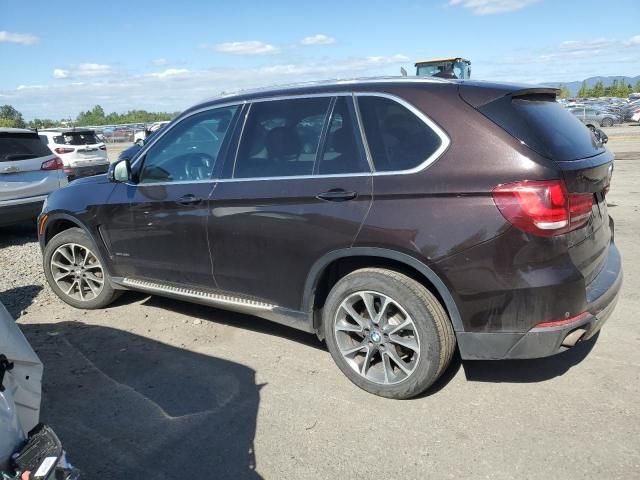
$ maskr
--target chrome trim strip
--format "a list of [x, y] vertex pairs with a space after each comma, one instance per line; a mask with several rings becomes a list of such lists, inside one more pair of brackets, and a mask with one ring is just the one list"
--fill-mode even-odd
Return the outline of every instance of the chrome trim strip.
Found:
[[5, 200], [0, 201], [0, 207], [7, 206], [20, 205], [32, 203], [37, 203], [46, 200], [49, 194], [39, 196]]
[[224, 305], [230, 305], [246, 307], [259, 310], [273, 310], [278, 306], [263, 302], [227, 295], [212, 293], [191, 288], [172, 286], [150, 281], [133, 279], [124, 277], [121, 283], [126, 286], [151, 292], [158, 293], [171, 294], [193, 299], [204, 300], [217, 304]]

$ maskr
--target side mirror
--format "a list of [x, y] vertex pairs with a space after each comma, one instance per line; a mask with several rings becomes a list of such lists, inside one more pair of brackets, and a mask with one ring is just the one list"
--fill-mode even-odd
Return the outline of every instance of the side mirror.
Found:
[[109, 181], [117, 183], [125, 183], [131, 181], [131, 167], [129, 159], [124, 159], [116, 162], [110, 165], [108, 172], [108, 177]]
[[595, 136], [601, 144], [605, 145], [608, 141], [608, 137], [604, 131], [598, 128], [595, 128], [593, 132]]

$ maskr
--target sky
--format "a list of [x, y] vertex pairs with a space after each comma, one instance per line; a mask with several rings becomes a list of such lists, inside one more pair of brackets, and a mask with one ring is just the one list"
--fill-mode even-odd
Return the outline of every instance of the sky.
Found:
[[146, 109], [152, 111], [180, 111], [201, 100], [238, 89], [315, 80], [399, 74], [401, 66], [413, 74], [415, 60], [446, 56], [462, 56], [472, 61], [472, 78], [522, 83], [567, 82], [598, 75], [640, 76], [640, 0], [436, 0], [295, 0], [233, 0], [139, 0], [94, 2], [67, 0], [63, 2], [0, 0], [0, 104], [12, 104], [27, 118], [69, 118], [99, 103], [107, 112]]

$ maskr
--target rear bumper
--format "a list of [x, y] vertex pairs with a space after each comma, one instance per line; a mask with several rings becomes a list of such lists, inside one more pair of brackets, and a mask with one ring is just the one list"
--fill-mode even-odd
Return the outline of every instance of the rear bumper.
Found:
[[617, 301], [622, 284], [623, 278], [621, 259], [618, 249], [612, 241], [610, 245], [607, 259], [603, 269], [587, 288], [587, 302], [586, 313], [573, 323], [552, 327], [534, 328], [526, 332], [456, 332], [462, 359], [473, 360], [524, 359], [546, 357], [565, 351], [579, 341], [587, 340], [595, 335], [611, 315]]
[[29, 199], [25, 199], [25, 201], [20, 203], [4, 204], [0, 202], [0, 226], [6, 226], [32, 220], [35, 222], [36, 219], [41, 212], [46, 195], [41, 197], [36, 197]]
[[71, 179], [89, 176], [103, 174], [107, 172], [109, 167], [109, 162], [104, 164], [98, 164], [94, 165], [73, 167], [74, 166], [65, 166], [64, 171]]

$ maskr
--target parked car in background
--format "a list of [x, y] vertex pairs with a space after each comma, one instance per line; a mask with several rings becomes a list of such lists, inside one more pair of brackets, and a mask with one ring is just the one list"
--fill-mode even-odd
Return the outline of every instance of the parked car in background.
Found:
[[150, 133], [145, 139], [141, 139], [137, 141], [132, 145], [126, 149], [121, 152], [118, 157], [118, 160], [122, 160], [126, 159], [130, 160], [141, 150], [145, 143], [149, 142], [156, 134], [162, 130], [163, 125], [158, 129]]
[[569, 110], [573, 115], [590, 128], [603, 127], [610, 127], [616, 124], [622, 123], [622, 119], [618, 116], [612, 113], [602, 111], [587, 107], [574, 107], [569, 109]]
[[79, 473], [68, 463], [60, 441], [52, 429], [39, 423], [43, 369], [42, 363], [5, 307], [0, 302], [0, 478], [9, 480], [25, 478], [37, 480], [74, 480], [79, 478]]
[[46, 129], [38, 131], [40, 138], [64, 163], [64, 170], [70, 180], [81, 177], [105, 173], [108, 168], [109, 163], [105, 144], [99, 139], [93, 130], [77, 128], [78, 129]]
[[356, 80], [246, 92], [216, 99], [191, 107], [143, 147], [133, 159], [113, 163], [107, 175], [79, 180], [49, 197], [39, 236], [47, 282], [60, 299], [77, 308], [105, 308], [126, 288], [248, 313], [307, 331], [325, 339], [336, 364], [352, 382], [371, 393], [392, 398], [408, 398], [423, 392], [445, 371], [457, 346], [463, 359], [505, 359], [542, 357], [557, 354], [596, 334], [612, 312], [622, 283], [622, 268], [605, 197], [610, 185], [614, 157], [596, 136], [556, 102], [556, 89], [449, 80], [405, 78]]
[[28, 129], [0, 128], [0, 226], [29, 221], [35, 221], [48, 194], [60, 188], [68, 183], [67, 177], [63, 171], [63, 162], [42, 143], [36, 132]]
[[159, 130], [170, 122], [168, 121], [159, 121], [161, 122], [156, 122], [145, 128], [140, 131], [136, 132], [134, 136], [134, 142], [142, 146], [142, 142], [147, 139], [149, 135]]

